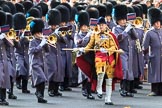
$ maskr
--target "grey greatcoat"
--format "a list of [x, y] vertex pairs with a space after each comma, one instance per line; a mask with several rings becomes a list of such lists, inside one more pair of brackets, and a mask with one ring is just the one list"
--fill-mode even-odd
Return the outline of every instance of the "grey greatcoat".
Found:
[[117, 25], [112, 21], [114, 20], [110, 20], [110, 22], [107, 21], [107, 25], [111, 31], [113, 28], [114, 27]]
[[14, 47], [18, 48], [19, 47], [19, 43], [14, 41], [13, 40], [14, 46], [10, 44], [9, 43], [6, 47], [7, 58], [8, 62], [8, 69], [9, 73], [12, 78], [13, 82], [15, 81], [16, 77], [16, 60], [14, 52]]
[[153, 28], [147, 32], [144, 37], [143, 46], [145, 51], [149, 49], [149, 56], [148, 71], [148, 82], [151, 83], [158, 83], [162, 82], [162, 29], [157, 29]]
[[[70, 51], [65, 51], [61, 50], [61, 54], [62, 59], [63, 63], [62, 71], [65, 73], [65, 77], [67, 78], [71, 78], [72, 76], [72, 52]], [[71, 42], [71, 38], [68, 37], [70, 36], [65, 36], [63, 37], [62, 37], [59, 39], [60, 43], [60, 47], [61, 49], [64, 48], [71, 48], [72, 47], [71, 44], [72, 46]]]
[[138, 50], [136, 43], [137, 40], [134, 40], [133, 43], [133, 68], [134, 78], [139, 78], [139, 76], [144, 74], [144, 57], [142, 49], [142, 45], [144, 34], [144, 30], [137, 28], [135, 28], [136, 33], [138, 37], [140, 43], [141, 51]]
[[29, 73], [29, 55], [28, 54], [29, 42], [26, 38], [22, 38], [21, 40], [20, 38], [20, 47], [19, 47], [15, 49], [16, 63], [16, 69], [18, 73], [18, 76], [22, 75], [27, 77], [26, 78], [27, 80]]
[[134, 80], [133, 69], [132, 70], [133, 64], [133, 58], [132, 54], [133, 56], [132, 47], [132, 42], [131, 35], [127, 34], [129, 33], [123, 32], [125, 29], [125, 28], [118, 25], [115, 27], [114, 27], [112, 31], [116, 36], [119, 42], [119, 47], [125, 52], [119, 56], [121, 56], [122, 64], [123, 75], [123, 79], [132, 80]]
[[8, 69], [8, 65], [7, 58], [6, 48], [7, 40], [5, 39], [1, 40], [0, 41], [0, 88], [5, 88], [10, 89], [11, 85], [10, 87], [11, 84], [10, 83], [10, 77]]
[[32, 73], [32, 78], [34, 83], [34, 87], [35, 86], [43, 82], [46, 82], [47, 80], [47, 76], [46, 76], [48, 71], [46, 59], [45, 54], [47, 52], [49, 52], [48, 45], [46, 45], [43, 47], [42, 47], [38, 45], [42, 42], [41, 41], [40, 39], [33, 39], [29, 44], [29, 52], [28, 52], [30, 56], [30, 60]]
[[50, 47], [49, 52], [47, 56], [48, 73], [48, 80], [50, 81], [59, 82], [63, 82], [64, 80], [65, 73], [64, 72], [62, 68], [63, 67], [62, 64], [63, 66], [61, 54], [60, 44], [59, 39], [56, 44], [56, 48], [51, 46]]

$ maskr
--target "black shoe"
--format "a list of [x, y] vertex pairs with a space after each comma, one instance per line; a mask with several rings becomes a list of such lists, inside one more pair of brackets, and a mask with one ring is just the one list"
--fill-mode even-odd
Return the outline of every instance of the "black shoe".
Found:
[[94, 99], [96, 98], [90, 94], [88, 96], [87, 94], [87, 99], [95, 100]]
[[141, 86], [135, 86], [136, 89], [143, 89], [143, 87]]
[[68, 87], [64, 88], [64, 91], [72, 91], [72, 89]]
[[98, 98], [102, 99], [103, 95], [101, 94], [97, 94]]
[[22, 88], [21, 84], [16, 84], [17, 89], [22, 89]]
[[114, 105], [114, 103], [112, 102], [105, 102], [105, 105]]
[[58, 92], [55, 93], [54, 91], [54, 96], [62, 96], [62, 93]]
[[127, 91], [123, 90], [120, 90], [120, 94], [121, 96], [126, 97], [127, 95]]
[[125, 93], [128, 95], [125, 96], [130, 97], [134, 97], [134, 94], [129, 92]]
[[129, 92], [133, 93], [137, 93], [137, 90], [134, 89]]
[[2, 104], [0, 105], [3, 105], [8, 106], [9, 104], [6, 100], [2, 100], [0, 103]]
[[86, 90], [82, 90], [82, 94], [84, 97], [88, 97], [86, 96], [88, 95]]
[[18, 97], [13, 94], [9, 94], [8, 97], [8, 99], [18, 99], [16, 98]]
[[55, 96], [53, 90], [52, 90], [48, 92], [48, 94], [50, 97], [54, 97]]
[[30, 92], [30, 90], [22, 90], [22, 93], [26, 93], [29, 94]]
[[3, 102], [0, 98], [0, 105], [3, 105]]
[[60, 86], [59, 90], [62, 91], [64, 91], [64, 87], [62, 86]]
[[38, 103], [47, 103], [47, 100], [46, 100], [42, 98], [38, 98]]

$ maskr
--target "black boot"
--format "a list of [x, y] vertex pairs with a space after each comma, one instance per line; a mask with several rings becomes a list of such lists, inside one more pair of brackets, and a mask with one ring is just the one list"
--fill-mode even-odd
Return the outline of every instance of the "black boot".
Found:
[[139, 78], [135, 78], [134, 81], [134, 88], [137, 89], [142, 89], [144, 87], [140, 86], [140, 79]]
[[123, 80], [122, 80], [120, 84], [121, 88], [120, 92], [119, 90], [121, 96], [126, 97], [127, 95], [127, 80], [125, 79]]
[[87, 92], [86, 85], [87, 87], [86, 82], [87, 84], [87, 79], [83, 81], [82, 84], [82, 95], [86, 97], [87, 97], [88, 93]]
[[18, 89], [22, 89], [21, 80], [21, 76], [17, 76], [16, 79], [16, 86]]
[[28, 81], [28, 79], [24, 76], [22, 76], [22, 93], [30, 93], [30, 90], [27, 89]]
[[13, 79], [10, 75], [10, 79], [11, 87], [8, 92], [8, 99], [17, 99], [17, 95], [16, 97], [13, 93], [13, 88], [14, 84], [12, 80]]
[[91, 83], [89, 82], [86, 83], [87, 95], [87, 99], [93, 99], [91, 100], [96, 99], [94, 98], [96, 97], [92, 96], [91, 91]]
[[127, 83], [127, 97], [134, 97], [134, 93], [133, 95], [132, 91], [134, 87], [133, 86], [133, 81], [128, 80]]
[[9, 104], [6, 100], [6, 89], [2, 88], [0, 88], [0, 105], [4, 105], [8, 106]]
[[65, 76], [64, 81], [65, 82], [62, 82], [60, 87], [60, 91], [72, 91], [72, 90], [69, 86], [69, 78], [66, 78]]
[[42, 83], [37, 85], [36, 87], [36, 91], [35, 95], [37, 96], [38, 102], [39, 103], [47, 103], [47, 100], [44, 99], [44, 94], [45, 86], [45, 82]]
[[52, 81], [49, 82], [48, 91], [48, 95], [52, 97], [54, 97], [54, 82]]
[[135, 90], [135, 85], [134, 87], [135, 83], [135, 80], [131, 81], [130, 82], [130, 93], [137, 93], [137, 90]]
[[58, 82], [54, 82], [54, 96], [62, 96], [62, 93], [59, 92], [59, 83]]

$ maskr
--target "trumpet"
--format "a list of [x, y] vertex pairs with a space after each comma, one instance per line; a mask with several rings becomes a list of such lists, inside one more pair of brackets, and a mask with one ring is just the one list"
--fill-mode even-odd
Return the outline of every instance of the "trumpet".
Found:
[[6, 37], [7, 39], [19, 41], [20, 39], [17, 35], [15, 30], [14, 29], [10, 29], [10, 30], [6, 35]]
[[25, 38], [29, 41], [31, 41], [35, 38], [32, 36], [25, 36]]

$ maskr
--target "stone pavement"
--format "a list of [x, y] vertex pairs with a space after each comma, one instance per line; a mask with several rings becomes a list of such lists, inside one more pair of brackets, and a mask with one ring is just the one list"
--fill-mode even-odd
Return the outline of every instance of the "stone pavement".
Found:
[[8, 100], [10, 105], [8, 106], [0, 106], [0, 108], [162, 108], [162, 96], [150, 97], [146, 95], [150, 92], [150, 84], [146, 83], [143, 84], [144, 89], [140, 90], [138, 90], [138, 92], [133, 98], [129, 97], [124, 98], [120, 96], [118, 91], [119, 87], [119, 84], [116, 84], [116, 90], [113, 92], [112, 97], [112, 101], [113, 101], [115, 105], [111, 106], [105, 105], [104, 102], [104, 98], [102, 99], [98, 99], [95, 93], [94, 95], [96, 99], [94, 100], [89, 100], [82, 96], [80, 87], [75, 88], [71, 88], [74, 90], [70, 92], [63, 92], [62, 91], [63, 95], [62, 97], [49, 97], [47, 93], [47, 89], [46, 88], [45, 95], [45, 99], [49, 100], [48, 101], [48, 103], [46, 104], [37, 103], [37, 100], [35, 94], [34, 96], [35, 89], [30, 87], [30, 84], [29, 87], [30, 91], [31, 89], [31, 94], [22, 94], [21, 91], [16, 88], [14, 90], [15, 94], [19, 97], [18, 98], [17, 100]]

